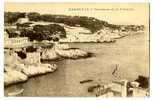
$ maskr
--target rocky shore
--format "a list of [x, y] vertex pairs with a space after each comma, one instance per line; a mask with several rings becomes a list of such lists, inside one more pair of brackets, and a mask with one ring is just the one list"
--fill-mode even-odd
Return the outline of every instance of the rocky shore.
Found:
[[22, 82], [24, 82], [28, 80], [28, 76], [27, 76], [23, 73], [19, 71], [11, 70], [9, 71], [4, 72], [4, 86], [8, 86], [8, 85], [17, 83]]
[[[86, 51], [81, 50], [77, 48], [71, 48], [67, 45], [69, 44], [63, 44], [55, 43], [52, 48], [41, 48], [41, 46], [38, 50], [38, 47], [35, 52], [31, 52], [31, 53], [24, 51], [16, 51], [16, 49], [10, 50], [5, 50], [4, 55], [4, 86], [8, 86], [8, 85], [17, 83], [22, 82], [24, 82], [28, 80], [28, 78], [33, 76], [40, 75], [48, 73], [53, 72], [57, 69], [57, 65], [53, 64], [43, 63], [42, 64], [40, 60], [55, 60], [61, 58], [77, 59], [80, 58], [90, 57], [91, 53], [87, 53]], [[25, 58], [22, 56], [25, 55]], [[33, 49], [35, 49], [34, 47]]]
[[54, 72], [57, 68], [58, 67], [54, 64], [52, 65], [48, 64], [44, 64], [28, 65], [21, 64], [17, 64], [13, 66], [9, 65], [10, 66], [4, 66], [4, 85], [7, 86], [11, 84], [19, 83], [20, 82], [24, 82], [28, 80], [28, 78], [33, 76], [45, 74], [50, 72]]
[[43, 50], [41, 58], [43, 60], [54, 60], [62, 58], [74, 59], [85, 58], [92, 56], [92, 53], [89, 53], [78, 48], [71, 48], [67, 45], [69, 44], [57, 44], [55, 45], [54, 46], [54, 47], [50, 49], [47, 49]]
[[74, 49], [60, 50], [56, 50], [56, 53], [60, 56], [64, 58], [75, 59], [81, 58], [85, 58], [91, 56], [91, 53], [88, 53], [84, 51], [80, 50], [76, 48], [72, 48]]
[[136, 31], [125, 31], [127, 30], [123, 31], [121, 30], [111, 29], [107, 28], [101, 29], [93, 33], [79, 32], [77, 34], [76, 30], [77, 31], [81, 28], [83, 27], [76, 28], [78, 27], [68, 28], [67, 26], [66, 30], [68, 31], [68, 35], [67, 33], [66, 38], [64, 38], [60, 39], [61, 44], [62, 43], [73, 42], [88, 42], [86, 43], [90, 42], [99, 43], [97, 42], [101, 43], [105, 42], [106, 43], [111, 43], [117, 41], [115, 40], [129, 35], [130, 35], [138, 33], [142, 33], [144, 31], [138, 32], [140, 31], [134, 32]]

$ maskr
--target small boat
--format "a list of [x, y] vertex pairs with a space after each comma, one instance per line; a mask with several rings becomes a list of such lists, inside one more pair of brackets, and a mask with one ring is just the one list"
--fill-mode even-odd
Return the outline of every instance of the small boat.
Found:
[[24, 92], [24, 89], [21, 89], [21, 90], [9, 93], [8, 92], [8, 96], [16, 96]]
[[80, 81], [81, 84], [88, 82], [90, 82], [94, 81], [89, 79], [87, 80]]

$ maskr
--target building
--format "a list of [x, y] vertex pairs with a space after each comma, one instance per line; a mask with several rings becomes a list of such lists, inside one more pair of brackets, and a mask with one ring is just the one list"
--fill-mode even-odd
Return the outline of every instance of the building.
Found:
[[23, 47], [28, 45], [29, 44], [28, 39], [28, 37], [24, 37], [12, 38], [7, 38], [7, 35], [4, 35], [4, 47], [8, 47], [12, 48], [13, 47], [14, 48], [19, 47]]
[[25, 17], [26, 18], [19, 18], [17, 22], [17, 23], [21, 24], [29, 22], [29, 17], [28, 19], [27, 13]]
[[11, 38], [10, 39], [8, 34], [5, 30], [4, 33], [4, 47], [7, 48], [12, 48], [21, 47], [28, 46], [30, 43], [28, 37], [21, 37]]

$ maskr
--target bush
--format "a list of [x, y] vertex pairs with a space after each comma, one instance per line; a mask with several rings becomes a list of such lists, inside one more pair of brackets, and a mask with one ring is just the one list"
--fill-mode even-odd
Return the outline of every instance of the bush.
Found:
[[31, 41], [35, 40], [36, 36], [33, 31], [34, 30], [23, 29], [19, 31], [21, 32], [20, 37], [28, 37], [30, 41]]
[[27, 56], [24, 52], [20, 51], [16, 53], [18, 54], [18, 56], [22, 59], [26, 59]]
[[28, 16], [29, 20], [34, 21], [39, 21], [40, 19], [40, 14], [39, 13], [31, 12], [33, 13], [28, 13]]
[[37, 50], [37, 48], [32, 47], [34, 46], [29, 46], [26, 48], [26, 52], [36, 52]]
[[14, 38], [19, 36], [19, 34], [15, 32], [18, 30], [11, 28], [10, 29], [6, 29], [7, 34], [8, 32], [9, 38]]
[[143, 88], [149, 88], [149, 78], [141, 75], [139, 75], [137, 79], [135, 81], [139, 82], [141, 84], [139, 86]]

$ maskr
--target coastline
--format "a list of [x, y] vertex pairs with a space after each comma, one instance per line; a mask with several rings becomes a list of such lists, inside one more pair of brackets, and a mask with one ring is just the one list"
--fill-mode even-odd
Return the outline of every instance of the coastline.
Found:
[[[83, 47], [76, 47], [76, 46], [75, 47], [74, 46], [71, 49], [76, 49], [77, 48], [79, 49], [79, 48], [82, 48], [83, 50], [86, 50], [86, 49], [83, 49]], [[66, 46], [66, 49], [64, 48], [64, 45], [63, 45], [63, 49], [66, 50], [69, 48]], [[120, 42], [120, 40], [116, 42], [115, 44], [113, 44], [114, 45], [117, 44], [117, 42]], [[73, 62], [78, 62], [78, 61], [73, 61]], [[145, 90], [143, 90], [143, 92], [145, 92]], [[99, 97], [103, 97], [103, 95]], [[71, 66], [68, 66], [68, 67], [71, 67]], [[50, 77], [53, 76], [50, 74], [51, 76]], [[81, 79], [84, 79], [84, 78], [81, 78]], [[78, 67], [76, 69], [80, 67]], [[94, 44], [92, 43], [92, 44]], [[92, 59], [94, 59], [92, 58]], [[97, 67], [99, 67], [97, 66]], [[47, 83], [47, 84], [49, 84]], [[128, 37], [129, 38], [129, 37]], [[124, 39], [124, 38], [123, 39]], [[101, 44], [101, 43], [100, 44]], [[112, 45], [112, 44], [111, 44]], [[42, 76], [41, 76], [42, 77]], [[44, 77], [45, 78], [45, 77]], [[74, 83], [75, 84], [75, 83]], [[110, 84], [109, 84], [110, 85]], [[140, 89], [139, 89], [140, 90]], [[142, 92], [142, 91], [141, 91]], [[136, 94], [135, 94], [136, 95]], [[105, 96], [105, 95], [104, 96]]]
[[[41, 53], [39, 60], [40, 60], [39, 62], [41, 65], [41, 62], [46, 61], [54, 61], [68, 59], [82, 59], [94, 56], [94, 54], [93, 53], [84, 51], [78, 48], [70, 48], [68, 45], [68, 43], [97, 43], [95, 42], [88, 42], [80, 41], [76, 42], [73, 41], [69, 42], [61, 42], [57, 43], [51, 42], [50, 45], [52, 45], [51, 48], [43, 48], [39, 46], [35, 46], [30, 43], [32, 47], [36, 49], [35, 53], [36, 52], [39, 51], [39, 55]], [[6, 71], [5, 68], [6, 68], [4, 65], [4, 70], [7, 72], [4, 72], [4, 86], [7, 86], [11, 84], [14, 84], [27, 81], [29, 77], [31, 77], [37, 75], [45, 74], [47, 73], [54, 72], [57, 68], [53, 67], [53, 65], [48, 65], [52, 67], [49, 68], [45, 66], [47, 65], [37, 66], [40, 64], [34, 63], [31, 65], [27, 65], [28, 61], [24, 60], [21, 60], [18, 56], [18, 59], [20, 59], [19, 64], [20, 64], [24, 67], [19, 67], [16, 63], [15, 65], [19, 68], [11, 70], [13, 69], [10, 68], [9, 71]], [[17, 73], [20, 74], [11, 78], [8, 78], [9, 74], [11, 74], [12, 76], [12, 71], [14, 71], [14, 73]], [[96, 42], [99, 43], [113, 43], [117, 41], [115, 40], [116, 41], [102, 42]], [[130, 34], [123, 36], [119, 37], [122, 38], [129, 35]], [[46, 44], [50, 42], [44, 43], [46, 42], [40, 42], [44, 44]], [[14, 52], [16, 56], [15, 57], [17, 56], [15, 52], [13, 51]], [[8, 50], [9, 52], [11, 51], [9, 50]], [[118, 39], [120, 38], [115, 38]], [[53, 68], [54, 70], [51, 69]], [[7, 62], [6, 63], [7, 65]], [[27, 66], [29, 67], [26, 67]], [[30, 67], [31, 66], [33, 67]]]
[[[15, 22], [11, 23], [6, 21], [4, 33], [4, 43], [5, 41], [4, 50], [4, 59], [5, 57], [4, 64], [4, 86], [9, 86], [9, 85], [27, 81], [31, 77], [44, 74], [51, 73], [57, 70], [57, 64], [50, 64], [45, 61], [55, 61], [67, 59], [71, 59], [74, 60], [79, 59], [83, 59], [95, 56], [94, 52], [89, 52], [86, 50], [81, 50], [84, 48], [72, 48], [67, 44], [72, 43], [115, 43], [118, 39], [140, 33], [140, 34], [144, 32], [144, 25], [118, 25], [110, 24], [107, 22], [92, 18], [76, 16], [77, 17], [65, 16], [61, 16], [59, 15], [55, 16], [51, 15], [47, 15], [43, 16], [37, 13], [32, 13], [31, 17], [28, 17], [26, 13], [23, 13], [23, 18], [17, 18]], [[94, 70], [95, 70], [101, 66], [98, 64], [91, 66], [87, 64], [87, 66], [83, 72], [88, 69], [86, 68], [89, 66]], [[105, 58], [104, 48], [102, 48], [103, 52], [101, 52], [102, 56]], [[42, 19], [35, 20], [35, 14]], [[72, 73], [74, 70], [79, 72], [82, 73], [82, 71], [78, 71], [78, 69], [72, 69]], [[107, 72], [110, 66], [105, 66]], [[98, 63], [102, 62], [102, 58], [97, 62]], [[113, 68], [111, 68], [108, 73], [109, 75]], [[107, 58], [103, 60], [106, 64], [106, 59], [111, 60]], [[11, 13], [17, 15], [22, 13]], [[5, 13], [5, 15], [10, 15], [12, 14]], [[86, 62], [90, 64], [92, 61]], [[6, 19], [10, 19], [6, 16], [5, 17]], [[113, 59], [112, 54], [110, 59]], [[116, 61], [121, 64], [122, 62]], [[125, 42], [124, 45], [128, 45]], [[91, 47], [87, 48], [91, 50]], [[113, 52], [107, 52], [108, 54]], [[51, 18], [54, 17], [54, 20]], [[97, 68], [94, 67], [97, 65]], [[120, 55], [120, 51], [118, 55]], [[85, 59], [88, 60], [90, 59]], [[91, 72], [94, 73], [96, 72]]]
[[[29, 64], [29, 60], [28, 62], [27, 59], [22, 59], [14, 52], [16, 51], [12, 51], [12, 54], [7, 56], [7, 57], [12, 56], [12, 61], [8, 60], [9, 61], [5, 60], [4, 71], [4, 86], [9, 86], [9, 85], [18, 83], [27, 81], [28, 79], [29, 78], [33, 76], [40, 75], [53, 72], [57, 70], [57, 66], [54, 64], [48, 64], [46, 63], [44, 64], [41, 62], [46, 61], [51, 61], [49, 60], [55, 61], [61, 59], [77, 59], [91, 57], [92, 53], [89, 53], [85, 51], [81, 50], [77, 48], [69, 48], [67, 44], [62, 44], [62, 47], [61, 44], [57, 44], [57, 46], [55, 46], [51, 49], [43, 49], [39, 60], [41, 61], [35, 63]], [[10, 65], [6, 65], [10, 62], [8, 61], [13, 62], [14, 59], [16, 59], [16, 63], [11, 63]], [[11, 52], [9, 49], [7, 52]], [[55, 53], [54, 54], [52, 53], [51, 52], [51, 51]], [[62, 52], [63, 50], [63, 53], [59, 53]], [[5, 57], [7, 54], [6, 52]], [[5, 58], [7, 59], [6, 56]], [[38, 48], [37, 50], [39, 50]], [[40, 52], [39, 53], [40, 55]]]

